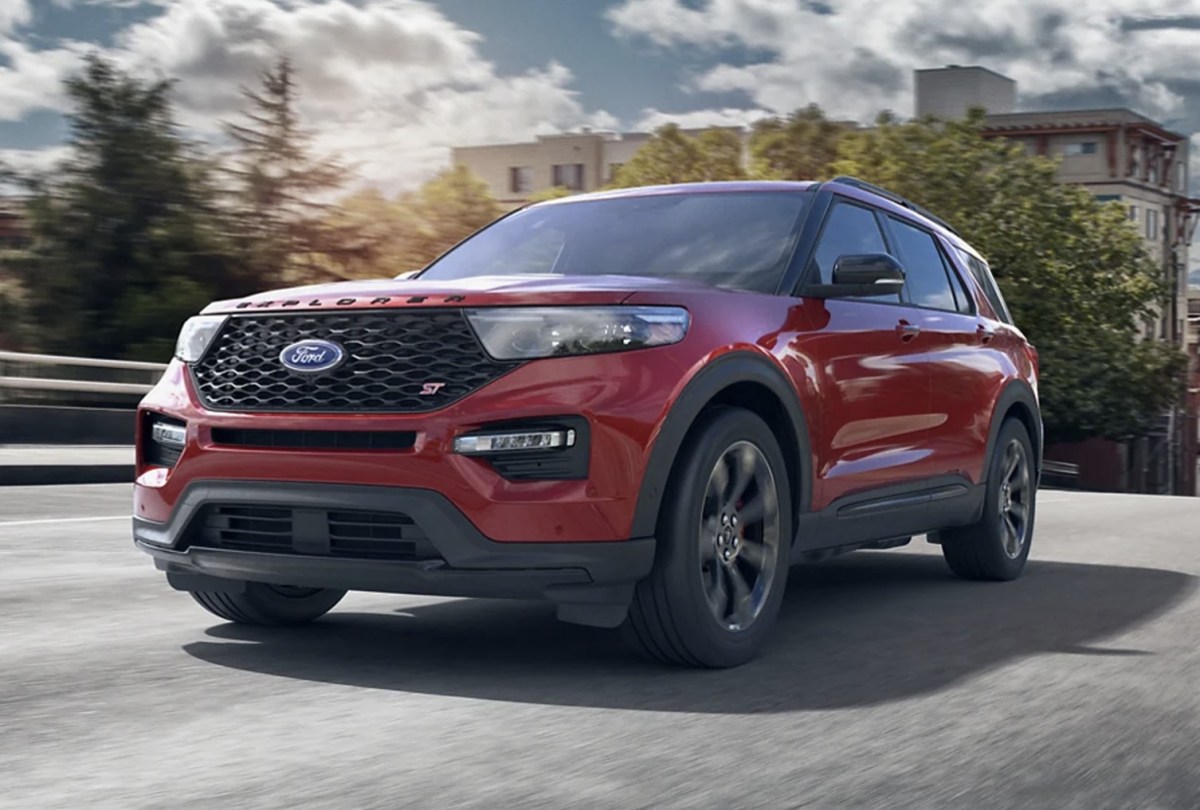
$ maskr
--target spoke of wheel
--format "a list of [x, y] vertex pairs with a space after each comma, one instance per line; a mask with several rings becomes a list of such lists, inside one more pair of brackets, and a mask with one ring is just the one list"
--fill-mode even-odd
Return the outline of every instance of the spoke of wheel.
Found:
[[1020, 461], [1020, 457], [1015, 444], [1010, 444], [1007, 449], [1005, 455], [1005, 472], [1003, 478], [1005, 482], [1011, 482], [1019, 466]]
[[1010, 555], [1015, 556], [1018, 552], [1020, 548], [1020, 536], [1010, 514], [1005, 513], [1004, 517], [1004, 521], [1006, 533], [1006, 541], [1005, 545]]
[[729, 597], [729, 591], [726, 586], [726, 580], [725, 567], [718, 563], [713, 563], [713, 567], [710, 572], [706, 572], [707, 580], [705, 584], [706, 597], [712, 611], [717, 618], [724, 622], [728, 613]]
[[1009, 510], [1012, 515], [1020, 520], [1024, 525], [1028, 512], [1028, 508], [1023, 502], [1014, 501]]
[[755, 452], [750, 446], [746, 445], [740, 448], [735, 459], [735, 477], [728, 496], [728, 503], [733, 506], [741, 499], [754, 476], [757, 460]]
[[716, 556], [715, 540], [718, 529], [718, 520], [716, 516], [711, 516], [702, 521], [699, 535], [700, 553], [700, 559], [702, 564], [710, 559], [715, 560]]
[[753, 608], [750, 588], [743, 575], [735, 565], [727, 568], [731, 589], [731, 609], [729, 618], [734, 624], [743, 625], [753, 616]]
[[718, 509], [723, 508], [726, 502], [726, 495], [729, 483], [729, 470], [724, 458], [721, 458], [718, 462], [712, 474], [709, 484], [708, 495], [714, 497]]
[[743, 524], [747, 526], [766, 520], [773, 520], [778, 508], [777, 498], [773, 489], [769, 488], [765, 491], [761, 491], [749, 502], [742, 507], [738, 513]]
[[762, 571], [766, 567], [767, 559], [767, 549], [764, 544], [752, 541], [747, 541], [743, 540], [739, 553], [739, 558], [744, 560], [757, 571]]

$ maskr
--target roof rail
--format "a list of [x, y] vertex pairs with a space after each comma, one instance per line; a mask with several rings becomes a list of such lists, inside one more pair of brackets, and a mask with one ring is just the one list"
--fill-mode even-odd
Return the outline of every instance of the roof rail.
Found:
[[927, 209], [900, 195], [878, 186], [851, 176], [837, 176], [831, 181], [863, 190], [874, 194], [915, 212], [936, 223], [957, 236], [961, 236], [956, 229]]

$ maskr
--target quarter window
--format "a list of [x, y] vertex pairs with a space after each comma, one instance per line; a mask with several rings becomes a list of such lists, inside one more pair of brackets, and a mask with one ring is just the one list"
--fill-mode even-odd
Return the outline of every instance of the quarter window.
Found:
[[968, 267], [987, 300], [996, 314], [997, 319], [1005, 323], [1012, 324], [1013, 320], [993, 275], [986, 263], [966, 251], [956, 247], [955, 250], [963, 264]]

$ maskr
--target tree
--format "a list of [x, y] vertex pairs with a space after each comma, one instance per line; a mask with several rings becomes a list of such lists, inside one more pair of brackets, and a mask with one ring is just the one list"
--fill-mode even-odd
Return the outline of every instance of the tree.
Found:
[[564, 186], [555, 186], [535, 193], [530, 196], [528, 202], [533, 203], [547, 201], [570, 196], [574, 193], [568, 188]]
[[744, 179], [746, 175], [742, 166], [742, 141], [738, 133], [728, 129], [712, 128], [695, 137], [683, 133], [676, 124], [666, 124], [658, 129], [630, 160], [619, 169], [612, 183], [613, 187], [627, 187], [707, 181]]
[[464, 166], [458, 165], [437, 175], [404, 201], [416, 225], [408, 258], [413, 268], [422, 267], [472, 233], [495, 220], [502, 213], [499, 205], [484, 182]]
[[234, 179], [240, 246], [256, 274], [279, 282], [303, 280], [346, 258], [343, 254], [362, 250], [362, 235], [334, 227], [329, 216], [332, 207], [321, 199], [341, 188], [346, 178], [346, 169], [335, 160], [310, 156], [312, 134], [300, 126], [295, 77], [290, 60], [283, 56], [261, 74], [259, 90], [241, 89], [250, 106], [243, 113], [244, 123], [228, 123], [225, 130], [235, 145], [235, 157], [229, 171]]
[[982, 137], [983, 113], [975, 110], [966, 121], [942, 122], [932, 119], [902, 124], [883, 116], [874, 130], [850, 133], [842, 140], [832, 173], [853, 175], [884, 186], [939, 214], [986, 256], [1019, 325], [1040, 352], [1042, 408], [1048, 440], [1069, 441], [1091, 436], [1121, 439], [1142, 435], [1178, 397], [1185, 358], [1175, 347], [1145, 338], [1166, 291], [1161, 274], [1119, 205], [1100, 204], [1082, 188], [1057, 184], [1055, 162], [1027, 155], [1019, 145]]
[[27, 254], [10, 265], [22, 286], [22, 304], [29, 322], [42, 325], [31, 347], [86, 356], [168, 359], [181, 322], [213, 299], [243, 294], [254, 286], [254, 279], [243, 275], [225, 236], [227, 224], [217, 207], [211, 167], [180, 134], [173, 119], [169, 81], [141, 81], [95, 55], [64, 85], [71, 104], [68, 159], [47, 179], [29, 178], [30, 198], [27, 207], [30, 242]]
[[416, 191], [390, 201], [374, 190], [363, 191], [344, 199], [331, 214], [329, 225], [362, 235], [362, 250], [345, 256], [332, 269], [334, 275], [351, 278], [392, 277], [424, 266], [464, 238], [499, 217], [502, 211], [485, 183], [461, 165], [441, 172]]
[[828, 120], [819, 106], [814, 104], [793, 112], [785, 119], [774, 117], [759, 120], [753, 126], [749, 144], [751, 159], [751, 174], [757, 178], [791, 180], [817, 180], [831, 177], [830, 165], [838, 158], [838, 147], [842, 138], [850, 129], [846, 125]]

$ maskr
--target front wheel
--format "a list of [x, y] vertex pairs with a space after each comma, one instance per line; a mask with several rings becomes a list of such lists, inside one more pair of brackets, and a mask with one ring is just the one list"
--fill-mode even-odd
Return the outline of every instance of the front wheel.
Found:
[[648, 656], [667, 663], [715, 668], [736, 666], [752, 658], [762, 646], [779, 612], [788, 572], [791, 537], [791, 498], [786, 466], [779, 445], [768, 425], [754, 413], [737, 408], [720, 408], [706, 413], [689, 435], [687, 445], [677, 460], [666, 491], [659, 520], [655, 562], [649, 577], [637, 585], [625, 632]]
[[1027, 429], [1019, 420], [1010, 419], [1001, 426], [987, 480], [985, 501], [982, 516], [976, 524], [938, 532], [944, 557], [953, 572], [963, 579], [1002, 581], [1015, 579], [1021, 574], [1030, 551], [1036, 507], [1036, 474], [1032, 446]]
[[278, 626], [307, 624], [321, 617], [335, 606], [347, 592], [340, 590], [296, 587], [246, 581], [244, 590], [238, 593], [193, 591], [191, 595], [196, 602], [212, 614], [227, 621], [245, 625]]

